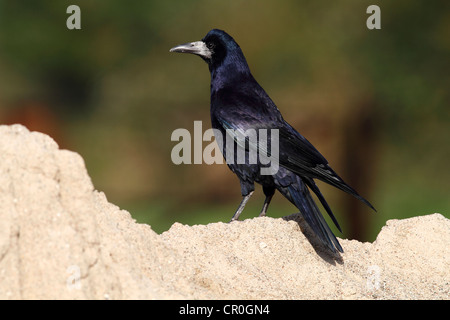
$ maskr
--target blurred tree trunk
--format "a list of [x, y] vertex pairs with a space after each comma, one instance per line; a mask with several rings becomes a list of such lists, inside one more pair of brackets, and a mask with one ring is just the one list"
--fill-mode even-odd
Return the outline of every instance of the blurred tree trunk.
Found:
[[[344, 176], [347, 183], [366, 199], [376, 208], [376, 204], [371, 196], [371, 192], [374, 184], [377, 159], [377, 153], [379, 123], [376, 108], [376, 102], [372, 99], [367, 99], [360, 102], [352, 113], [348, 118], [348, 122], [344, 129], [344, 152], [343, 154]], [[347, 230], [349, 239], [356, 239], [360, 241], [368, 241], [369, 232], [368, 232], [372, 218], [373, 211], [358, 200], [353, 197], [346, 196], [344, 206], [350, 228]]]

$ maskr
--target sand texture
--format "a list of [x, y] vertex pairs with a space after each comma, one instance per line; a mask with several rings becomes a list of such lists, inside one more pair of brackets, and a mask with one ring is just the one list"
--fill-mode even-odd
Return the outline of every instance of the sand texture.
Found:
[[174, 223], [170, 230], [158, 236], [148, 225], [136, 223], [129, 213], [108, 202], [104, 194], [94, 189], [83, 160], [77, 153], [60, 149], [51, 138], [43, 134], [29, 131], [21, 125], [0, 126], [0, 299], [450, 299], [450, 220], [439, 214], [433, 214], [402, 220], [389, 220], [373, 243], [364, 243], [339, 239], [345, 253], [333, 256], [321, 247], [298, 214], [283, 218], [255, 218], [239, 222], [189, 226]]

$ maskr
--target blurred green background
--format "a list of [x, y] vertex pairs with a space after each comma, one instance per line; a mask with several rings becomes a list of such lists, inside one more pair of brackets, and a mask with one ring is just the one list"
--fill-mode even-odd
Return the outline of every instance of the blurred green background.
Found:
[[[169, 49], [177, 44], [199, 40], [212, 28], [220, 28], [231, 34], [243, 49], [253, 74], [278, 106], [285, 118], [318, 148], [338, 173], [377, 208], [377, 214], [339, 190], [320, 184], [344, 231], [340, 237], [373, 241], [386, 220], [402, 218], [439, 212], [450, 217], [450, 28], [450, 3], [446, 1], [363, 1], [258, 1], [254, 0], [222, 1], [215, 0], [171, 1], [24, 1], [0, 0], [0, 124], [21, 123], [31, 129], [50, 134], [62, 147], [82, 154], [96, 189], [105, 192], [109, 201], [128, 211], [140, 222], [149, 223], [157, 233], [166, 230], [175, 222], [193, 224], [228, 221], [241, 200], [239, 182], [225, 165], [174, 165], [171, 161], [171, 132], [179, 127], [193, 131], [193, 120], [203, 120], [203, 130], [209, 129], [209, 72], [206, 64], [198, 57], [169, 53]], [[269, 216], [282, 217], [296, 212], [295, 208], [278, 194], [269, 209]], [[381, 7], [381, 30], [368, 30], [366, 9], [372, 3]], [[66, 8], [74, 3], [81, 8], [81, 30], [68, 30]], [[259, 214], [264, 198], [260, 188], [256, 191], [241, 218], [250, 218]]]

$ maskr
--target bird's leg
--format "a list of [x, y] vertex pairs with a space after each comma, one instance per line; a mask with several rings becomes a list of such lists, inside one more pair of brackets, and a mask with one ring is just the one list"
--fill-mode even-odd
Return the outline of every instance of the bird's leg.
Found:
[[265, 216], [269, 205], [275, 192], [275, 188], [270, 186], [263, 186], [263, 190], [266, 197], [264, 202], [263, 207], [259, 216], [260, 217], [261, 217]]
[[250, 198], [254, 191], [251, 191], [248, 195], [244, 196], [244, 197], [235, 213], [230, 221], [231, 222], [239, 219], [239, 217], [242, 212], [243, 211], [246, 204]]
[[263, 217], [265, 216], [269, 205], [273, 196], [273, 194], [271, 195], [266, 196], [263, 206], [263, 207], [260, 214], [259, 213], [259, 217]]

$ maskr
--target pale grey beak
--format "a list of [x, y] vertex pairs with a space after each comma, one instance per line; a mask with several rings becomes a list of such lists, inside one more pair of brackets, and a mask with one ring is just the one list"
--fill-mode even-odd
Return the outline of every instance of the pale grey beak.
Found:
[[211, 51], [206, 45], [203, 41], [195, 41], [197, 42], [193, 42], [184, 44], [171, 48], [170, 51], [171, 52], [189, 53], [193, 54], [198, 55], [205, 59], [210, 59], [212, 55]]

